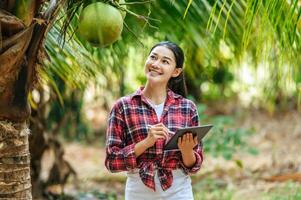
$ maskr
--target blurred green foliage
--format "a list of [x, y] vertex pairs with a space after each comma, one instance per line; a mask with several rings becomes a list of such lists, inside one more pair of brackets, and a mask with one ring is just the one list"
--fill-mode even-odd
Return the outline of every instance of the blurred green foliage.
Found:
[[[295, 1], [267, 1], [261, 2], [256, 0], [244, 1], [223, 0], [211, 1], [196, 0], [187, 2], [166, 0], [154, 1], [150, 3], [131, 1], [126, 1], [128, 12], [124, 22], [124, 28], [121, 40], [106, 48], [95, 48], [85, 41], [77, 37], [76, 31], [79, 14], [82, 8], [88, 1], [77, 0], [68, 4], [66, 10], [59, 14], [59, 20], [55, 22], [46, 39], [46, 49], [51, 59], [42, 71], [42, 77], [50, 87], [56, 102], [51, 102], [51, 108], [48, 122], [50, 127], [70, 112], [72, 117], [70, 122], [60, 130], [64, 137], [85, 140], [94, 134], [84, 116], [83, 105], [87, 103], [85, 97], [91, 87], [95, 87], [95, 100], [101, 100], [100, 106], [109, 111], [113, 103], [120, 97], [132, 92], [145, 83], [144, 68], [144, 63], [151, 46], [160, 40], [170, 40], [176, 42], [184, 49], [186, 57], [185, 72], [188, 90], [198, 105], [210, 103], [214, 106], [214, 102], [237, 100], [244, 106], [264, 109], [272, 113], [282, 109], [300, 109], [301, 97], [301, 87], [300, 28], [298, 24], [300, 17], [300, 10]], [[237, 128], [233, 128], [235, 118], [227, 116], [217, 116], [211, 119], [215, 126], [208, 138], [206, 150], [229, 160], [238, 149], [256, 154], [255, 150], [246, 146], [246, 139], [252, 131]], [[287, 19], [282, 17], [287, 13]]]
[[83, 96], [83, 91], [78, 89], [67, 89], [63, 81], [58, 77], [56, 77], [56, 84], [60, 92], [63, 97], [63, 104], [56, 100], [48, 102], [49, 110], [47, 120], [47, 126], [48, 130], [53, 130], [58, 131], [54, 134], [58, 134], [62, 137], [67, 140], [74, 140], [81, 141], [90, 140], [89, 136], [92, 131], [84, 117], [83, 112], [83, 105], [84, 101]]
[[[205, 152], [212, 155], [216, 157], [221, 156], [227, 160], [231, 160], [236, 152], [247, 152], [253, 155], [258, 155], [258, 150], [254, 147], [249, 146], [247, 141], [249, 136], [255, 133], [254, 130], [236, 127], [235, 120], [235, 116], [227, 116], [223, 115], [210, 117], [205, 114], [206, 106], [203, 104], [198, 104], [197, 106], [201, 124], [209, 123], [214, 125], [214, 126], [207, 136], [204, 139], [204, 148]], [[238, 166], [242, 167], [241, 161], [237, 160], [236, 163]]]

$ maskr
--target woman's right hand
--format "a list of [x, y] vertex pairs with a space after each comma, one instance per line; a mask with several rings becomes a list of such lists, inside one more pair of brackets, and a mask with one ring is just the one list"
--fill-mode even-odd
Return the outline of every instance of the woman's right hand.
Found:
[[154, 145], [157, 140], [160, 139], [168, 139], [169, 137], [168, 131], [169, 133], [169, 131], [167, 127], [165, 127], [163, 123], [159, 123], [154, 125], [149, 128], [147, 137], [145, 139], [145, 143], [148, 148]]

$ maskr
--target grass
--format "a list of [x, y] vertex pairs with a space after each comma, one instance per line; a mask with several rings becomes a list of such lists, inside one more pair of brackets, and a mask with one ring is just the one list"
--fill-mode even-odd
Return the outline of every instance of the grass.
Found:
[[207, 178], [203, 180], [202, 180], [197, 183], [193, 185], [194, 199], [197, 200], [230, 200], [232, 199], [235, 192], [233, 188], [225, 181], [221, 179], [217, 179]]
[[193, 186], [195, 200], [242, 200], [240, 199], [249, 200], [301, 200], [301, 183], [291, 182], [282, 183], [276, 184], [273, 188], [266, 190], [263, 188], [259, 188], [261, 189], [255, 191], [253, 190], [248, 191], [250, 194], [239, 195], [239, 186], [225, 183], [225, 181], [207, 178], [197, 183]]
[[301, 198], [301, 183], [287, 182], [284, 186], [275, 188], [268, 192], [265, 192], [262, 199], [265, 200], [300, 200]]
[[[206, 177], [193, 185], [194, 200], [255, 200], [301, 200], [301, 183], [292, 182], [278, 183], [273, 183], [267, 182], [262, 184], [258, 184], [250, 189], [248, 191], [246, 184], [238, 184], [232, 183], [222, 179], [216, 178]], [[48, 196], [47, 199], [51, 200], [55, 199], [62, 200], [91, 200], [89, 199], [98, 200], [123, 200], [124, 198], [123, 194], [118, 194], [112, 187], [112, 191], [107, 193], [101, 192], [97, 190], [78, 191], [78, 193], [74, 195], [68, 195]]]

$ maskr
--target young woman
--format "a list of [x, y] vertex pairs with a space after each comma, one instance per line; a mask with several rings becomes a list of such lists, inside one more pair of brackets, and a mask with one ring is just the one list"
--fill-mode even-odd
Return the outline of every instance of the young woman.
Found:
[[147, 80], [146, 84], [137, 90], [134, 94], [123, 97], [116, 102], [112, 109], [110, 114], [107, 132], [106, 151], [105, 165], [109, 171], [114, 172], [127, 171], [127, 180], [125, 190], [125, 200], [152, 200], [156, 199], [177, 200], [192, 200], [193, 196], [190, 175], [190, 173], [195, 173], [200, 169], [203, 158], [203, 152], [202, 147], [195, 137], [194, 139], [191, 133], [187, 133], [178, 140], [178, 144], [179, 150], [164, 151], [163, 149], [166, 142], [175, 132], [179, 128], [193, 126], [197, 126], [199, 123], [197, 111], [195, 104], [186, 98], [186, 90], [183, 71], [184, 55], [182, 49], [172, 42], [166, 41], [157, 44], [152, 48], [146, 61], [144, 70]]

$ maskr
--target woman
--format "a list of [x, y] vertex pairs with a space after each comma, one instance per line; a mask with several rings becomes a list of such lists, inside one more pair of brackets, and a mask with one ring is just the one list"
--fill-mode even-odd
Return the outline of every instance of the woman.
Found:
[[109, 171], [114, 172], [127, 171], [127, 180], [125, 190], [125, 200], [150, 200], [157, 199], [180, 200], [189, 200], [193, 199], [190, 175], [188, 174], [195, 173], [200, 169], [203, 158], [203, 153], [202, 146], [198, 143], [197, 138], [193, 138], [191, 133], [187, 133], [178, 140], [178, 144], [179, 150], [163, 151], [164, 145], [175, 132], [179, 128], [199, 125], [197, 110], [195, 104], [186, 98], [186, 90], [183, 71], [184, 55], [182, 49], [172, 42], [165, 41], [157, 44], [152, 48], [145, 64], [145, 73], [147, 80], [146, 84], [137, 90], [134, 94], [123, 97], [115, 103], [110, 114], [107, 132], [106, 151], [106, 157], [105, 164]]

